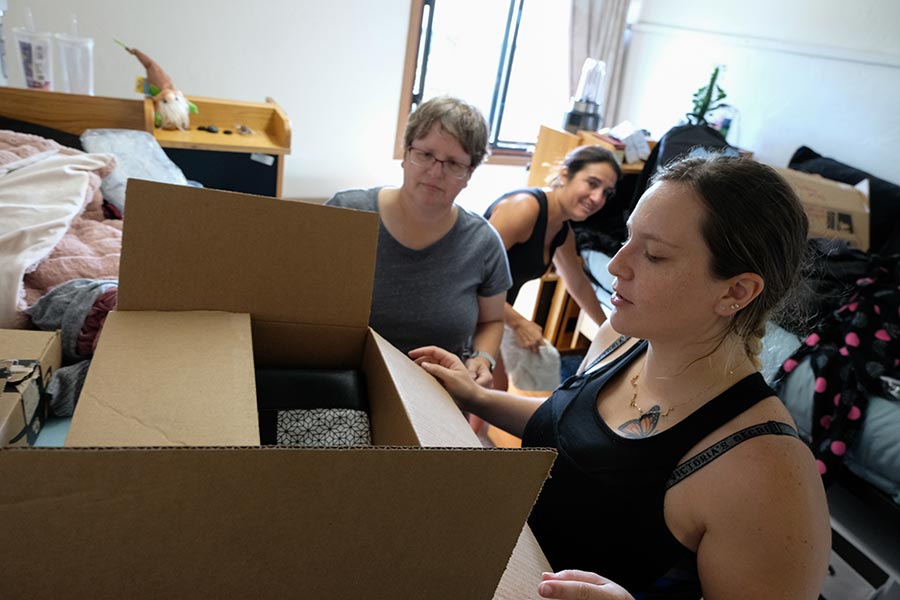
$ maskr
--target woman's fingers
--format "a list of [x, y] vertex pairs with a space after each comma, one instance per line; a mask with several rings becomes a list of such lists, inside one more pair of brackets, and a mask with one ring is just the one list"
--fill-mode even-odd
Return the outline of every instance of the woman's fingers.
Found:
[[542, 597], [560, 600], [633, 600], [632, 596], [622, 587], [607, 579], [594, 573], [574, 570], [568, 570], [555, 573], [544, 573], [537, 590]]
[[423, 361], [441, 365], [447, 368], [451, 368], [463, 365], [459, 358], [454, 354], [436, 346], [427, 346], [411, 350], [408, 354], [416, 363], [421, 365]]

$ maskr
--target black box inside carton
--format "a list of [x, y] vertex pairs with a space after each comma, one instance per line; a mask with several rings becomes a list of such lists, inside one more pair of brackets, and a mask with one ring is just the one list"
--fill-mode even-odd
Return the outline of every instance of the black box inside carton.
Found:
[[[368, 404], [362, 372], [355, 370], [325, 369], [256, 368], [255, 372], [261, 445], [285, 444], [285, 438], [279, 436], [279, 418], [284, 429], [285, 419], [300, 411], [308, 412], [323, 409], [336, 417], [317, 422], [317, 427], [330, 428], [332, 424], [345, 431], [337, 431], [332, 439], [347, 441], [349, 433], [346, 429], [356, 423], [357, 432], [361, 426], [358, 420], [361, 416], [350, 415], [350, 425], [343, 419], [348, 413], [339, 410], [354, 411], [368, 415]], [[326, 436], [318, 437], [311, 436], [324, 442]], [[364, 425], [368, 430], [368, 420], [366, 416]], [[349, 445], [338, 441], [340, 445]]]

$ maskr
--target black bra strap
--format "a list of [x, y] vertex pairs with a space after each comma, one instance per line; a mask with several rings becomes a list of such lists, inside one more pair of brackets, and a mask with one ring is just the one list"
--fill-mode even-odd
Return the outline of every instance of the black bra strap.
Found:
[[750, 426], [732, 434], [691, 457], [675, 468], [664, 486], [667, 490], [744, 441], [748, 440], [761, 435], [787, 435], [800, 439], [798, 434], [794, 428], [782, 422], [770, 421]]
[[620, 335], [612, 344], [603, 351], [584, 369], [583, 373], [587, 373], [589, 371], [601, 361], [617, 349], [624, 343], [630, 339], [630, 336]]

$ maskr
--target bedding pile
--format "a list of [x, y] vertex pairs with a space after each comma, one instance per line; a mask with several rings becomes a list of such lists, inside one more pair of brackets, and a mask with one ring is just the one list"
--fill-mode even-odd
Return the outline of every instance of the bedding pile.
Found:
[[[115, 273], [118, 268], [118, 252], [121, 242], [121, 226], [104, 226], [102, 235], [94, 225], [83, 225], [82, 220], [96, 220], [94, 213], [103, 205], [99, 190], [102, 181], [115, 167], [115, 157], [105, 154], [86, 154], [40, 137], [0, 129], [0, 328], [23, 328], [28, 324], [23, 312], [30, 302], [26, 299], [25, 278], [29, 273], [39, 285], [29, 299], [34, 300], [53, 286], [73, 278], [68, 275], [85, 265], [76, 265], [64, 256], [66, 249], [58, 247], [71, 231], [70, 241], [100, 237], [116, 230], [111, 246], [100, 252], [111, 262], [110, 256], [115, 255]], [[56, 262], [48, 263], [48, 269], [37, 272], [52, 254]], [[82, 271], [77, 276], [93, 276]], [[83, 215], [89, 206], [92, 213]], [[93, 249], [87, 254], [97, 254]]]

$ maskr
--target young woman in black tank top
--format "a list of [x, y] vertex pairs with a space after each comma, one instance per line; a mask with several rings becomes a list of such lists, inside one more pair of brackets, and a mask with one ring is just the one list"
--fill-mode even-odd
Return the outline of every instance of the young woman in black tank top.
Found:
[[[522, 285], [543, 275], [553, 263], [568, 292], [584, 312], [599, 325], [607, 318], [582, 267], [569, 222], [581, 222], [600, 211], [614, 192], [622, 172], [613, 155], [601, 146], [582, 146], [572, 151], [566, 156], [548, 188], [531, 188], [513, 191], [500, 197], [489, 206], [484, 215], [499, 233], [507, 253], [514, 286], [507, 293], [504, 317], [507, 335], [520, 347], [535, 352], [545, 343], [542, 328], [517, 312], [513, 307]], [[494, 389], [507, 389], [507, 368], [501, 356], [494, 370]]]
[[409, 356], [440, 380], [461, 407], [522, 438], [524, 445], [556, 447], [559, 455], [528, 522], [556, 573], [545, 573], [537, 591], [546, 598], [688, 598], [723, 599], [817, 598], [826, 572], [830, 545], [830, 529], [823, 487], [811, 451], [796, 437], [789, 414], [758, 374], [759, 341], [766, 321], [799, 277], [808, 224], [793, 190], [773, 169], [747, 159], [716, 156], [682, 161], [665, 169], [644, 195], [629, 220], [629, 239], [608, 267], [615, 278], [612, 314], [596, 336], [581, 373], [563, 383], [547, 401], [478, 388], [456, 357], [434, 346], [415, 350]]

